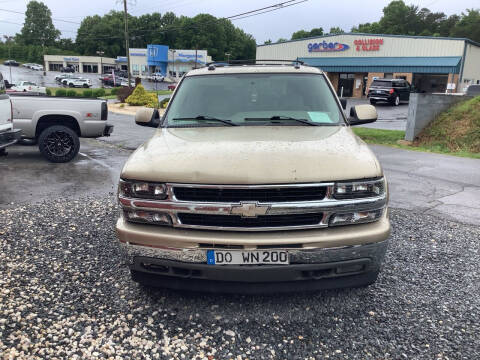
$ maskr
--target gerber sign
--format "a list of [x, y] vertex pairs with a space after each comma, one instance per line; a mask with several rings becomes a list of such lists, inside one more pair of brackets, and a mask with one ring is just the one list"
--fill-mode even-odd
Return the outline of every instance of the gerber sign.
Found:
[[311, 52], [333, 52], [344, 51], [349, 49], [349, 45], [336, 42], [330, 42], [322, 41], [324, 42], [316, 43], [309, 43], [308, 46], [308, 51]]

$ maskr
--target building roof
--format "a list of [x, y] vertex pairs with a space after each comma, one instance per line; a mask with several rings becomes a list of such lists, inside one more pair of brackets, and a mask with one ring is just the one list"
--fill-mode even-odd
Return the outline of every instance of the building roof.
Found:
[[442, 74], [459, 73], [460, 69], [461, 57], [334, 57], [316, 57], [318, 58], [304, 57], [306, 58], [298, 58], [307, 65], [318, 67], [327, 72], [397, 72], [434, 73]]
[[319, 36], [308, 37], [299, 39], [283, 41], [284, 42], [278, 42], [270, 44], [265, 44], [257, 45], [257, 47], [266, 46], [276, 45], [281, 44], [292, 42], [302, 41], [312, 39], [316, 39], [332, 37], [343, 35], [362, 36], [385, 37], [409, 38], [420, 39], [430, 39], [445, 40], [449, 40], [466, 41], [466, 42], [480, 47], [480, 43], [479, 43], [467, 38], [440, 37], [430, 36], [401, 35], [391, 34], [377, 34], [363, 33], [347, 32], [349, 33], [335, 34], [330, 34]]

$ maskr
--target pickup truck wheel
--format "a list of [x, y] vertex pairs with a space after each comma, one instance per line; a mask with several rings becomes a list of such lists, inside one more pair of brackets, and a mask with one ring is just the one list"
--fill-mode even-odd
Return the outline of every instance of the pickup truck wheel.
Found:
[[63, 163], [71, 161], [79, 152], [80, 142], [77, 134], [68, 127], [59, 125], [54, 125], [43, 130], [38, 139], [39, 149], [42, 155], [48, 160], [55, 163]]

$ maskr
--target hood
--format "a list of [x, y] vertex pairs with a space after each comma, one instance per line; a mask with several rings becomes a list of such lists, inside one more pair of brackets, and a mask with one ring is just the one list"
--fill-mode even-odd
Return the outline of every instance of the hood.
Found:
[[152, 138], [141, 146], [130, 156], [123, 169], [121, 177], [127, 179], [160, 182], [170, 182], [216, 184], [257, 184], [298, 183], [356, 179], [382, 176], [382, 171], [374, 155], [365, 143], [354, 135], [348, 126], [241, 126], [236, 127], [163, 128], [158, 129]]

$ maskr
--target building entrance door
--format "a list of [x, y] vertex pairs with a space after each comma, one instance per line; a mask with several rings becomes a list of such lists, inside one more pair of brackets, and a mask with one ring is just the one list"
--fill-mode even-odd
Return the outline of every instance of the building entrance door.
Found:
[[340, 74], [339, 75], [339, 80], [337, 94], [340, 96], [347, 97], [351, 97], [353, 94], [353, 90], [355, 74], [351, 73], [342, 73]]

